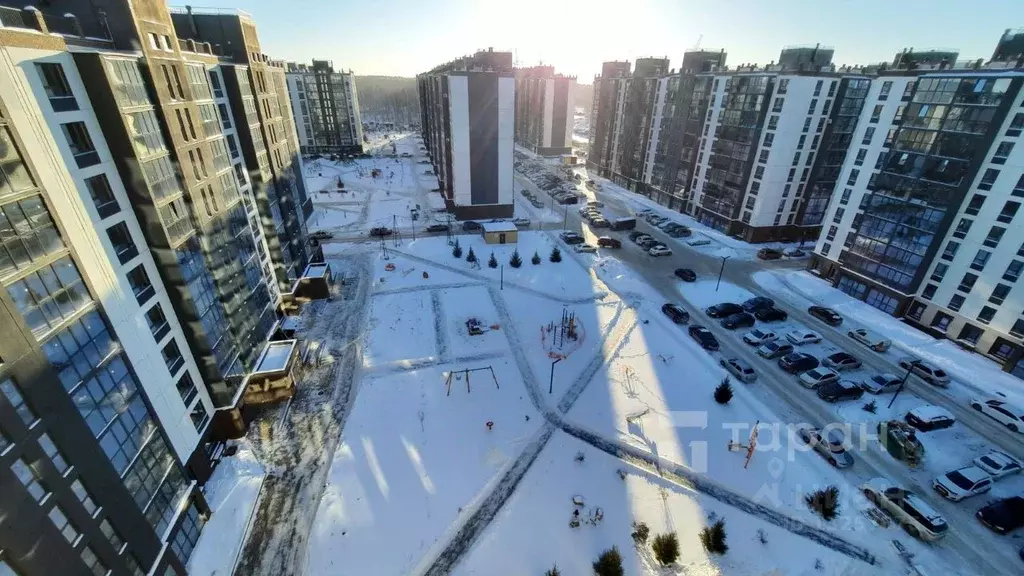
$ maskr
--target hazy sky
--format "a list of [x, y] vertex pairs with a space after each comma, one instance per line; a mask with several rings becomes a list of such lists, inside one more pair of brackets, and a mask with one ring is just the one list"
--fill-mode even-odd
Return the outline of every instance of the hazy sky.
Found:
[[603, 61], [667, 55], [675, 68], [685, 52], [700, 42], [701, 49], [726, 49], [728, 65], [776, 60], [783, 45], [820, 44], [835, 47], [835, 64], [869, 63], [888, 60], [903, 47], [959, 49], [961, 59], [988, 58], [1004, 28], [1024, 26], [1024, 1], [1018, 0], [564, 0], [316, 0], [203, 0], [203, 6], [237, 7], [253, 14], [264, 51], [273, 57], [307, 62], [313, 58], [333, 60], [336, 67], [351, 68], [358, 74], [412, 76], [435, 65], [485, 47], [515, 51], [521, 66], [543, 62], [589, 83]]

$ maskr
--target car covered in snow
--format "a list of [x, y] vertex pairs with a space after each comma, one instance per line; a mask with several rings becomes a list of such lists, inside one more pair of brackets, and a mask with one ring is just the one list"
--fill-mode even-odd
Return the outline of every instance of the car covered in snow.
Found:
[[833, 327], [841, 325], [843, 321], [843, 317], [830, 308], [813, 305], [808, 308], [808, 313], [818, 319]]
[[937, 541], [949, 531], [949, 525], [935, 509], [914, 492], [895, 486], [889, 481], [883, 478], [874, 478], [858, 486], [867, 499], [888, 514], [912, 536], [927, 541]]
[[828, 463], [837, 468], [846, 468], [852, 466], [854, 462], [852, 455], [846, 450], [846, 442], [843, 433], [837, 429], [829, 429], [824, 438], [819, 429], [811, 427], [799, 427], [796, 432], [797, 437], [825, 459]]
[[839, 380], [839, 381], [819, 386], [816, 391], [819, 398], [828, 402], [833, 403], [841, 401], [855, 400], [861, 398], [864, 392], [857, 382], [846, 380]]
[[788, 313], [776, 307], [770, 307], [757, 310], [754, 314], [757, 320], [765, 322], [784, 321], [788, 319]]
[[329, 232], [322, 230], [318, 230], [310, 234], [310, 238], [320, 240], [324, 240], [333, 238], [333, 234]]
[[997, 480], [1001, 478], [1021, 472], [1022, 468], [1021, 462], [1015, 458], [1001, 451], [992, 451], [984, 455], [978, 457], [973, 460], [974, 464], [989, 474], [992, 478]]
[[778, 339], [779, 337], [774, 331], [759, 329], [755, 329], [743, 335], [743, 341], [750, 345], [759, 346], [767, 342], [770, 342]]
[[757, 375], [753, 368], [744, 360], [737, 358], [731, 358], [727, 359], [723, 358], [718, 363], [740, 381], [747, 383], [753, 382], [757, 379]]
[[981, 523], [1000, 534], [1006, 534], [1024, 525], [1024, 496], [1013, 496], [1008, 498], [996, 500], [979, 509], [976, 516]]
[[703, 349], [710, 351], [718, 351], [720, 346], [719, 343], [713, 334], [705, 327], [698, 325], [691, 325], [688, 331], [689, 335], [700, 344]]
[[797, 374], [818, 367], [819, 363], [818, 359], [809, 354], [801, 352], [794, 352], [781, 357], [778, 362], [780, 367], [787, 372], [793, 374]]
[[884, 374], [877, 374], [865, 380], [860, 381], [859, 384], [864, 390], [873, 394], [880, 394], [889, 392], [893, 392], [898, 389], [902, 379], [892, 374], [886, 373]]
[[942, 496], [950, 500], [957, 502], [969, 497], [990, 491], [992, 486], [992, 478], [983, 470], [977, 466], [971, 465], [944, 474], [934, 479], [932, 483], [933, 488]]
[[794, 330], [786, 334], [785, 338], [795, 345], [799, 346], [821, 342], [822, 336], [816, 332], [804, 330]]
[[913, 427], [924, 432], [947, 428], [952, 426], [956, 421], [952, 414], [943, 408], [932, 405], [924, 405], [912, 409], [905, 414], [904, 420]]
[[752, 327], [755, 323], [754, 315], [744, 312], [739, 312], [722, 319], [720, 323], [722, 326], [730, 330], [740, 328]]
[[773, 359], [782, 357], [793, 352], [795, 348], [790, 343], [778, 340], [772, 340], [764, 343], [757, 348], [757, 354], [762, 357], [768, 359]]
[[705, 312], [709, 317], [716, 318], [722, 318], [745, 311], [739, 304], [725, 302], [708, 307]]
[[688, 322], [690, 317], [688, 313], [678, 305], [673, 303], [666, 303], [661, 307], [662, 312], [672, 320], [675, 324], [684, 324]]
[[901, 368], [908, 370], [930, 384], [941, 387], [948, 387], [950, 383], [950, 377], [945, 371], [938, 367], [914, 357], [910, 356], [904, 356], [899, 359], [898, 363]]
[[849, 353], [840, 351], [824, 357], [822, 363], [826, 366], [834, 369], [838, 371], [842, 371], [856, 369], [860, 367], [862, 363], [859, 359]]
[[587, 243], [583, 243], [574, 245], [573, 250], [578, 253], [593, 253], [597, 251], [597, 247], [593, 245]]
[[819, 367], [801, 373], [798, 378], [801, 385], [810, 389], [814, 389], [822, 385], [834, 382], [839, 381], [840, 377], [839, 373], [829, 368], [819, 366]]
[[882, 337], [873, 332], [863, 328], [859, 328], [848, 331], [848, 335], [853, 339], [863, 344], [876, 352], [886, 352], [891, 346], [891, 340]]
[[1000, 398], [991, 398], [986, 400], [978, 399], [970, 399], [970, 406], [974, 409], [990, 417], [1005, 426], [1010, 430], [1014, 432], [1019, 432], [1024, 431], [1024, 410], [1007, 402]]
[[470, 232], [478, 231], [482, 230], [482, 225], [478, 222], [471, 220], [463, 222], [462, 227], [463, 231]]
[[654, 246], [649, 249], [648, 252], [652, 257], [671, 256], [672, 254], [672, 250], [663, 245], [659, 246]]

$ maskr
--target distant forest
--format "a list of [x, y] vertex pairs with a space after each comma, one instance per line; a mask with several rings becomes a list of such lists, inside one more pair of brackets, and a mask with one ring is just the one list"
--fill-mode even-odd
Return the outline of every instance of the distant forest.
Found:
[[420, 122], [419, 102], [415, 78], [383, 76], [355, 76], [356, 85], [361, 117], [364, 122], [390, 122], [398, 124], [411, 124]]

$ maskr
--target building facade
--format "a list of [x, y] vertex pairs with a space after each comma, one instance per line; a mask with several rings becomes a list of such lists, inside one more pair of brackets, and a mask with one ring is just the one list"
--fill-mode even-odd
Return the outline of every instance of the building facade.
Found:
[[513, 165], [515, 114], [515, 79], [513, 75], [512, 54], [508, 52], [495, 52], [489, 49], [442, 65], [417, 76], [417, 86], [420, 94], [422, 136], [448, 210], [458, 219], [512, 217], [514, 210], [513, 185]]
[[[1003, 364], [1004, 368], [1024, 378], [1024, 289], [1016, 284], [1024, 265], [1024, 233], [1020, 232], [1018, 209], [1024, 200], [1024, 93], [1024, 63], [1021, 52], [995, 51], [1004, 55], [985, 64], [954, 65], [955, 55], [932, 58], [899, 54], [892, 68], [873, 80], [825, 218], [825, 229], [815, 248], [810, 268], [841, 290], [938, 337], [947, 338]], [[1007, 33], [1000, 46], [1013, 45]], [[913, 65], [900, 68], [901, 60]]]
[[[239, 431], [245, 380], [276, 321], [278, 304], [309, 259], [300, 216], [306, 202], [282, 66], [260, 55], [252, 18], [237, 12], [209, 14], [223, 35], [237, 29], [239, 42], [220, 42], [217, 48], [179, 27], [202, 14], [174, 13], [155, 1], [108, 2], [100, 12], [84, 1], [50, 2], [46, 13], [0, 1], [0, 260], [0, 510], [0, 572], [7, 574], [186, 574], [188, 561], [210, 510], [199, 487], [208, 479], [220, 440]], [[251, 48], [253, 64], [222, 47]], [[248, 85], [267, 83], [252, 96]]]
[[545, 156], [571, 155], [576, 78], [553, 73], [555, 68], [548, 66], [515, 69], [515, 139], [518, 144], [537, 154]]
[[311, 65], [286, 63], [286, 77], [300, 149], [303, 154], [359, 154], [363, 152], [363, 130], [354, 73], [350, 71], [335, 71], [331, 62], [323, 60], [313, 60]]

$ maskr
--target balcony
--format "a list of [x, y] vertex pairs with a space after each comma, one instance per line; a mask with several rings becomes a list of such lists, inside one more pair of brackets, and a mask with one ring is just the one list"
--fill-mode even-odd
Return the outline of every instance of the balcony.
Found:
[[31, 5], [21, 9], [0, 5], [0, 25], [6, 28], [33, 30], [46, 34], [60, 35], [69, 44], [107, 48], [113, 47], [113, 43], [105, 17], [89, 15], [81, 19], [76, 15], [68, 13], [61, 15], [43, 13]]

